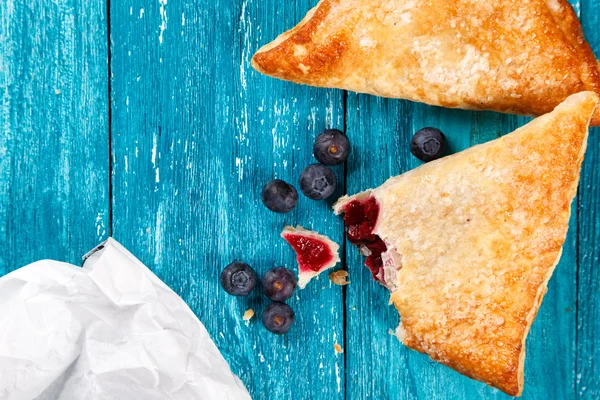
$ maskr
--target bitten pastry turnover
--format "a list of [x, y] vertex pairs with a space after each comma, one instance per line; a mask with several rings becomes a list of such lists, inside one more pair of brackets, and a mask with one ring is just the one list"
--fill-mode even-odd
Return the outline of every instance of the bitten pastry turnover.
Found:
[[343, 213], [349, 241], [360, 247], [373, 276], [391, 291], [391, 299], [402, 317], [397, 334], [404, 344], [468, 376], [498, 388], [512, 396], [522, 393], [526, 337], [547, 289], [547, 284], [559, 260], [568, 228], [571, 202], [576, 194], [586, 144], [589, 121], [598, 103], [598, 96], [590, 91], [570, 96], [552, 112], [540, 117], [509, 135], [427, 164], [402, 175], [390, 179], [378, 188], [350, 197], [344, 196], [333, 206], [337, 214]]
[[[261, 73], [282, 79], [313, 86], [337, 88], [387, 97], [407, 99], [444, 107], [494, 111], [537, 116], [551, 111], [571, 94], [587, 90], [600, 94], [600, 66], [584, 37], [578, 18], [567, 0], [321, 0], [298, 25], [258, 51], [252, 59], [252, 66]], [[600, 125], [600, 109], [592, 118], [592, 125]]]

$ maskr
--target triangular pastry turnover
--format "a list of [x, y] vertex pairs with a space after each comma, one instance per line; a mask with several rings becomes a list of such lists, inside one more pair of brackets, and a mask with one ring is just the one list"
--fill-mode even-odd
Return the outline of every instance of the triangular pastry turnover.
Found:
[[343, 213], [350, 241], [360, 247], [375, 278], [390, 289], [392, 301], [401, 315], [398, 336], [406, 346], [427, 354], [432, 358], [472, 378], [482, 381], [511, 395], [520, 395], [522, 390], [526, 337], [547, 289], [547, 284], [560, 257], [569, 222], [571, 203], [576, 193], [587, 140], [588, 124], [598, 102], [598, 96], [590, 91], [571, 96], [554, 110], [506, 136], [424, 165], [407, 173], [390, 179], [378, 188], [350, 197], [344, 196], [333, 206], [337, 214]]
[[[386, 97], [407, 99], [444, 107], [494, 111], [526, 115], [541, 115], [550, 111], [571, 94], [587, 90], [600, 94], [600, 66], [583, 35], [581, 26], [571, 6], [564, 0], [321, 0], [298, 25], [258, 51], [252, 59], [252, 66], [260, 72], [278, 78], [308, 85], [343, 89]], [[596, 111], [591, 125], [600, 125], [600, 111]]]

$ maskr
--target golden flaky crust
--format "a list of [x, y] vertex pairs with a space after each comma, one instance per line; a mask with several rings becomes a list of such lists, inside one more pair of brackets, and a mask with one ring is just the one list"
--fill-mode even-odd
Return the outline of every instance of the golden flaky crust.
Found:
[[[495, 111], [528, 115], [539, 115], [549, 112], [569, 95], [585, 90], [600, 93], [600, 67], [583, 35], [581, 27], [571, 6], [564, 0], [322, 0], [300, 24], [257, 52], [252, 60], [253, 67], [266, 75], [314, 86], [339, 88], [387, 97], [407, 99], [445, 107]], [[596, 111], [591, 125], [600, 125], [600, 111]]]
[[[599, 98], [590, 91], [571, 96], [551, 113], [538, 118], [515, 132], [493, 141], [433, 162], [390, 180], [370, 193], [380, 204], [380, 215], [375, 231], [398, 256], [402, 266], [390, 274], [392, 282], [386, 282], [392, 291], [391, 297], [401, 316], [399, 334], [404, 344], [470, 377], [496, 387], [511, 395], [521, 395], [526, 337], [547, 288], [547, 283], [559, 259], [568, 228], [571, 203], [576, 193], [581, 165], [586, 147], [588, 125]], [[347, 199], [336, 205], [336, 212], [342, 210]]]

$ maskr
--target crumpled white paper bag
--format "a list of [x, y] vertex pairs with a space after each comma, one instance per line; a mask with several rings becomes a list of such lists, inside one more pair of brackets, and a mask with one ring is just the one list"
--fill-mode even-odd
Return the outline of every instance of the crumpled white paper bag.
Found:
[[0, 279], [0, 400], [90, 400], [219, 399], [251, 399], [241, 382], [232, 372], [200, 321], [180, 298], [128, 251], [113, 239], [109, 239], [99, 250], [90, 255], [82, 268], [55, 261], [40, 261], [17, 270]]

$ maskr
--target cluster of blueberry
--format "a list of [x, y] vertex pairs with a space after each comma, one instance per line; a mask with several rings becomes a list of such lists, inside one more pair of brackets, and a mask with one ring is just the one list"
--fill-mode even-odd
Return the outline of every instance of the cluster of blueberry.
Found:
[[[299, 179], [299, 186], [304, 195], [313, 200], [320, 200], [328, 198], [334, 193], [336, 186], [336, 177], [333, 171], [327, 167], [340, 164], [346, 161], [350, 152], [350, 143], [347, 137], [342, 131], [335, 129], [328, 129], [317, 136], [313, 146], [313, 154], [320, 164], [312, 164], [305, 168]], [[282, 180], [276, 179], [266, 184], [262, 191], [262, 201], [269, 210], [279, 213], [287, 213], [296, 207], [298, 200], [298, 194], [295, 187]], [[427, 127], [416, 132], [411, 141], [410, 150], [413, 155], [424, 162], [428, 162], [441, 157], [444, 151], [445, 137], [439, 129]]]
[[[337, 165], [346, 161], [350, 152], [350, 142], [342, 131], [335, 129], [328, 129], [317, 136], [313, 146], [313, 155], [322, 164], [312, 164], [305, 168], [300, 177], [299, 184], [302, 192], [308, 197], [315, 200], [326, 199], [334, 193], [336, 186], [336, 176], [328, 166]], [[295, 314], [291, 307], [283, 302], [292, 297], [297, 285], [296, 275], [290, 270], [283, 267], [269, 269], [261, 280], [263, 291], [273, 301], [263, 312], [262, 321], [266, 329], [276, 334], [283, 334], [288, 332], [295, 319]], [[258, 281], [256, 273], [248, 264], [236, 261], [228, 265], [220, 275], [220, 284], [226, 292], [235, 296], [246, 296], [254, 290]], [[269, 210], [279, 213], [287, 213], [296, 207], [298, 200], [298, 194], [294, 186], [277, 179], [269, 182], [262, 190], [262, 201]], [[413, 136], [410, 147], [411, 153], [421, 160], [427, 162], [441, 157], [444, 149], [445, 138], [442, 132], [435, 128], [423, 128]], [[348, 233], [352, 242], [353, 226], [350, 225]]]
[[[328, 198], [334, 193], [336, 186], [336, 177], [333, 171], [327, 167], [340, 164], [346, 161], [350, 152], [350, 144], [348, 138], [342, 131], [335, 129], [328, 129], [317, 136], [313, 146], [313, 153], [315, 157], [321, 164], [312, 164], [305, 168], [299, 179], [299, 186], [304, 195], [313, 200], [320, 200]], [[282, 180], [275, 179], [265, 185], [262, 192], [262, 200], [266, 207], [272, 211], [279, 213], [287, 213], [296, 207], [298, 200], [298, 194], [295, 187]]]
[[[271, 332], [277, 334], [283, 334], [288, 332], [293, 323], [295, 318], [295, 314], [291, 307], [283, 302], [292, 297], [297, 285], [296, 275], [289, 269], [282, 267], [277, 267], [271, 269], [265, 273], [261, 282], [264, 294], [273, 301], [265, 310], [262, 315], [262, 321], [264, 326]], [[257, 285], [257, 276], [255, 271], [248, 264], [236, 261], [228, 265], [222, 272], [220, 276], [220, 281], [221, 285], [226, 292], [235, 296], [245, 296], [251, 293]]]

